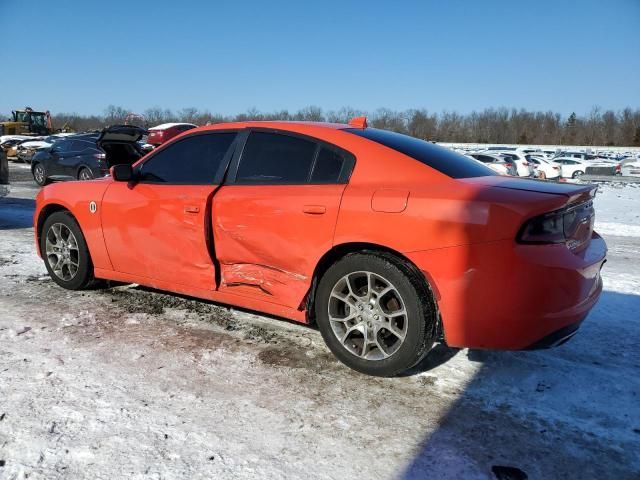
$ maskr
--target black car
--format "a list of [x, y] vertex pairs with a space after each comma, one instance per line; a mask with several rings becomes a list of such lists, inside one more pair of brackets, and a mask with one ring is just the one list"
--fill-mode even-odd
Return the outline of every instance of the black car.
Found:
[[110, 166], [126, 163], [132, 164], [144, 155], [138, 142], [147, 131], [138, 127], [122, 125], [105, 128], [101, 133], [81, 134], [70, 136], [56, 142], [49, 148], [40, 150], [32, 157], [31, 168], [34, 179], [39, 185], [45, 185], [55, 180], [88, 180], [108, 175]]

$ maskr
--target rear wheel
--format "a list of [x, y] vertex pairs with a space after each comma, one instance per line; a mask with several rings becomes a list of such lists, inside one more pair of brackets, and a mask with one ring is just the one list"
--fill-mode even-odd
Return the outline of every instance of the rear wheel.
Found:
[[32, 173], [35, 181], [38, 185], [43, 186], [50, 182], [47, 176], [45, 168], [41, 163], [35, 163], [32, 168]]
[[320, 280], [315, 301], [316, 320], [325, 342], [338, 359], [351, 368], [366, 374], [378, 376], [394, 376], [414, 366], [428, 353], [435, 339], [435, 306], [431, 295], [423, 280], [411, 265], [389, 254], [371, 253], [354, 253], [346, 256], [331, 266]]
[[572, 176], [573, 179], [578, 178], [584, 174], [584, 172], [580, 171], [575, 171]]
[[82, 168], [81, 168], [78, 174], [78, 179], [81, 180], [90, 180], [94, 178], [92, 173], [90, 169], [84, 167]]
[[85, 288], [93, 282], [93, 267], [85, 239], [79, 226], [71, 214], [65, 211], [58, 211], [48, 216], [43, 225], [40, 241], [40, 248], [48, 273], [56, 283], [66, 289], [77, 290]]

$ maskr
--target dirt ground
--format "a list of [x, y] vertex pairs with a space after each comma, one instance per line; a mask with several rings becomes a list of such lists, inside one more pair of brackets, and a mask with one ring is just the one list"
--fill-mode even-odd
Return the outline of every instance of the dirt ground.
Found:
[[504, 478], [499, 467], [514, 467], [532, 479], [639, 479], [640, 467], [640, 236], [608, 236], [609, 260], [604, 270], [605, 293], [577, 336], [565, 346], [546, 351], [509, 353], [457, 350], [438, 345], [424, 363], [405, 377], [389, 379], [370, 378], [348, 370], [333, 358], [316, 330], [278, 319], [130, 285], [82, 292], [66, 292], [51, 282], [34, 250], [31, 217], [37, 188], [25, 166], [11, 164], [11, 189], [0, 201], [0, 479], [146, 478], [333, 479], [461, 479], [526, 478], [520, 474]]

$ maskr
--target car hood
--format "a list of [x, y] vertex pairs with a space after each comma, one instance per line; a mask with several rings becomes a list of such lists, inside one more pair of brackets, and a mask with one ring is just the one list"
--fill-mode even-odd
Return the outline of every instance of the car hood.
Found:
[[118, 142], [131, 143], [133, 144], [139, 141], [142, 137], [148, 133], [146, 130], [140, 127], [128, 125], [115, 125], [103, 129], [97, 139], [97, 145], [100, 146], [104, 143], [111, 142]]
[[485, 177], [478, 177], [461, 180], [465, 183], [503, 189], [527, 191], [555, 195], [560, 195], [568, 197], [568, 203], [572, 203], [579, 200], [586, 200], [594, 197], [597, 189], [597, 185], [585, 184], [579, 184], [551, 182], [543, 180], [527, 179], [523, 179], [515, 177], [501, 176], [489, 176]]

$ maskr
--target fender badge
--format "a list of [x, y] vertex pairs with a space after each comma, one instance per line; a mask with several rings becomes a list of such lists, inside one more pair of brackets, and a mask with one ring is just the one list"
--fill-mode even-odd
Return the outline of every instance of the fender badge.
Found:
[[95, 201], [91, 201], [89, 204], [89, 209], [91, 213], [95, 213], [97, 210], [97, 205]]

